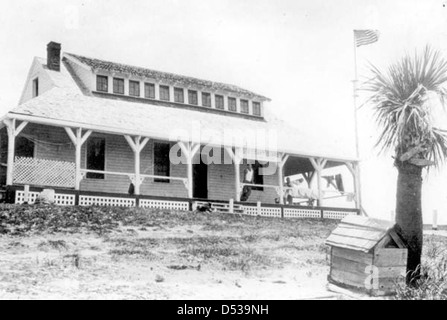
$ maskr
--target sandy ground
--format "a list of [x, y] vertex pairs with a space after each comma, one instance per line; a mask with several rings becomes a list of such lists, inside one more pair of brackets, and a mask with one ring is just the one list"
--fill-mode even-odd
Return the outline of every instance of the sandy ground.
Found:
[[[332, 299], [347, 298], [326, 290], [326, 279], [328, 272], [326, 252], [317, 251], [300, 250], [300, 238], [284, 238], [271, 245], [272, 240], [261, 238], [253, 244], [258, 252], [264, 252], [268, 257], [274, 249], [276, 259], [285, 263], [265, 264], [261, 259], [259, 265], [248, 261], [246, 266], [237, 259], [234, 268], [223, 259], [234, 259], [230, 252], [229, 256], [206, 257], [199, 254], [186, 254], [192, 250], [190, 240], [220, 237], [231, 240], [234, 232], [206, 230], [201, 224], [167, 228], [154, 227], [150, 228], [123, 227], [106, 236], [99, 236], [92, 233], [62, 234], [37, 234], [24, 237], [0, 236], [0, 299], [311, 299], [315, 298]], [[240, 249], [247, 252], [252, 246]]]

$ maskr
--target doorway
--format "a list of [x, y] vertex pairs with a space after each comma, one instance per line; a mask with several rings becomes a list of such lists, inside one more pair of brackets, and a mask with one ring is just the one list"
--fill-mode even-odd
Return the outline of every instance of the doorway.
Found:
[[200, 159], [200, 164], [193, 164], [193, 197], [195, 198], [206, 199], [208, 198], [208, 165], [204, 163]]

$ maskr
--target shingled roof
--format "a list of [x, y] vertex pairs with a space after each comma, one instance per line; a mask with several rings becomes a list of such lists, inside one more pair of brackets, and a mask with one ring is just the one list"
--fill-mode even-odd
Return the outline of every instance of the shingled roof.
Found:
[[114, 72], [133, 75], [139, 77], [144, 77], [156, 80], [157, 81], [170, 83], [175, 85], [199, 87], [206, 90], [207, 89], [212, 91], [216, 90], [220, 90], [244, 96], [251, 99], [256, 99], [264, 101], [270, 101], [270, 99], [264, 96], [255, 93], [237, 86], [228, 84], [199, 79], [192, 77], [185, 76], [139, 67], [119, 63], [96, 59], [70, 53], [66, 53], [63, 55], [75, 58], [80, 62], [95, 70], [103, 70], [109, 72]]
[[[327, 245], [360, 251], [369, 252], [383, 239], [389, 234], [390, 234], [392, 238], [398, 240], [398, 236], [394, 229], [396, 225], [394, 222], [367, 217], [350, 215], [345, 217], [327, 239], [326, 242]], [[399, 241], [395, 242], [400, 245]]]

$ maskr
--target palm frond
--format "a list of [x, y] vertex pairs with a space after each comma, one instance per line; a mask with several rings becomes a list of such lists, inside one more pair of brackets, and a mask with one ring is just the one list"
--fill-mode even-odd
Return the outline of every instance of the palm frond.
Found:
[[383, 72], [372, 64], [368, 65], [372, 76], [364, 83], [362, 90], [369, 91], [369, 96], [364, 105], [371, 105], [374, 111], [374, 118], [381, 131], [376, 145], [380, 152], [391, 150], [395, 151], [397, 157], [416, 146], [423, 147], [424, 151], [423, 156], [433, 161], [437, 164], [442, 163], [447, 157], [447, 132], [433, 127], [433, 111], [429, 97], [431, 93], [435, 93], [444, 109], [447, 96], [447, 91], [444, 87], [447, 80], [447, 62], [438, 51], [432, 50], [428, 45], [420, 55], [416, 51], [414, 56], [406, 55], [401, 59], [388, 67], [387, 71]]

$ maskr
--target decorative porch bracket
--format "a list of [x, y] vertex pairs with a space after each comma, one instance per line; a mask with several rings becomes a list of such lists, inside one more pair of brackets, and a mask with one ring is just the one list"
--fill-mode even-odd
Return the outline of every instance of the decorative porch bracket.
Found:
[[279, 198], [279, 202], [280, 204], [284, 204], [284, 177], [283, 168], [289, 157], [289, 155], [285, 154], [280, 154], [278, 158], [278, 163], [277, 161], [278, 169], [278, 182], [279, 186], [277, 190], [277, 191]]
[[361, 199], [360, 178], [359, 166], [358, 163], [354, 162], [346, 162], [345, 164], [348, 169], [352, 175], [354, 180], [355, 200], [357, 209], [361, 210], [362, 212]]
[[234, 164], [235, 174], [235, 201], [239, 201], [242, 191], [243, 187], [241, 186], [240, 177], [240, 166], [243, 160], [244, 159], [240, 156], [242, 153], [240, 149], [235, 149], [235, 151], [230, 147], [225, 147], [225, 149], [231, 158]]
[[322, 190], [322, 180], [321, 182], [322, 176], [322, 171], [327, 163], [327, 159], [317, 158], [309, 158], [310, 161], [317, 174], [318, 197], [318, 206], [322, 206], [322, 201], [323, 197]]
[[23, 130], [27, 126], [28, 122], [24, 121], [16, 127], [16, 119], [5, 119], [3, 121], [6, 126], [8, 135], [8, 147], [7, 170], [7, 178], [6, 185], [13, 185], [13, 171], [15, 151], [15, 139]]
[[140, 187], [144, 180], [144, 177], [141, 177], [140, 170], [140, 156], [141, 152], [146, 145], [149, 141], [150, 139], [146, 137], [141, 141], [142, 137], [138, 136], [133, 138], [128, 135], [123, 135], [134, 153], [134, 161], [135, 167], [134, 172], [135, 170], [135, 176], [134, 180], [131, 179], [134, 186], [135, 195], [140, 195]]
[[75, 162], [76, 170], [75, 186], [75, 190], [80, 190], [80, 183], [83, 178], [83, 174], [81, 172], [81, 150], [82, 146], [87, 140], [91, 134], [93, 130], [88, 130], [84, 135], [82, 132], [82, 128], [73, 129], [69, 127], [64, 127], [67, 134], [74, 145], [76, 150]]
[[185, 142], [179, 141], [178, 144], [180, 147], [184, 156], [185, 156], [187, 164], [187, 186], [188, 198], [193, 198], [193, 169], [192, 165], [193, 163], [193, 159], [195, 155], [199, 150], [200, 148], [200, 144], [189, 142]]

